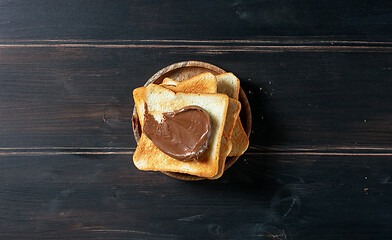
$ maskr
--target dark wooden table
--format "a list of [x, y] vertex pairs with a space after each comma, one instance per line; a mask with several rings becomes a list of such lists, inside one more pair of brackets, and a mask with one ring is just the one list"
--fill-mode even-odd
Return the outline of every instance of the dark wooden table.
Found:
[[[0, 239], [315, 239], [392, 239], [392, 1], [347, 0], [334, 2], [321, 0], [207, 1], [100, 1], [59, 1], [1, 0], [0, 8]], [[217, 181], [184, 182], [170, 178], [160, 173], [138, 171], [131, 162], [136, 145], [132, 135], [131, 118], [133, 103], [131, 91], [140, 86], [158, 70], [170, 64], [188, 59], [209, 62], [236, 74], [249, 98], [253, 113], [253, 126], [249, 151]]]

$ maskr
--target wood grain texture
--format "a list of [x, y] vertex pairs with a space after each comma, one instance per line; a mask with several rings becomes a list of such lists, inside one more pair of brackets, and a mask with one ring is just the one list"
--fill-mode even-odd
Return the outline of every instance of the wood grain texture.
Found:
[[263, 37], [262, 39], [256, 40], [163, 40], [122, 40], [118, 39], [104, 40], [82, 40], [78, 39], [56, 40], [0, 40], [0, 48], [127, 48], [166, 49], [191, 50], [213, 54], [218, 54], [222, 52], [319, 52], [392, 52], [392, 41], [375, 41], [349, 40], [339, 37], [334, 38], [328, 37], [316, 37], [312, 38], [306, 37]]
[[171, 0], [162, 2], [157, 0], [139, 0], [129, 1], [125, 0], [111, 1], [104, 0], [64, 1], [59, 0], [43, 1], [16, 0], [12, 1], [2, 0], [0, 4], [0, 39], [145, 39], [249, 39], [267, 36], [348, 36], [354, 39], [386, 39], [390, 40], [392, 24], [391, 15], [392, 5], [389, 1], [377, 0], [373, 1], [357, 0], [337, 1], [333, 3], [329, 1], [296, 0], [250, 1], [236, 0], [201, 1], [197, 0], [185, 1]]
[[390, 157], [314, 156], [264, 156], [246, 155], [218, 181], [184, 182], [170, 178], [160, 173], [139, 172], [131, 163], [131, 155], [79, 156], [68, 156], [12, 157], [0, 157], [0, 239], [21, 239], [27, 237], [31, 239], [127, 239], [132, 238], [155, 239], [187, 239], [191, 238], [216, 239], [344, 239], [348, 238], [365, 239], [371, 238], [386, 239], [392, 234], [391, 189], [392, 188]]
[[251, 146], [287, 148], [327, 148], [331, 149], [344, 148], [390, 148], [391, 124], [392, 113], [390, 108], [392, 85], [390, 81], [392, 70], [392, 55], [388, 52], [275, 52], [206, 52], [197, 48], [159, 48], [152, 51], [148, 48], [90, 48], [64, 47], [48, 48], [44, 47], [26, 48], [0, 48], [0, 100], [1, 135], [6, 137], [0, 139], [1, 147], [136, 147], [132, 136], [131, 121], [133, 101], [131, 95], [133, 89], [143, 85], [150, 76], [163, 67], [175, 62], [192, 59], [209, 62], [235, 73], [240, 79], [243, 88], [246, 92], [252, 108], [254, 126], [251, 141]]
[[[391, 173], [392, 99], [392, 5], [390, 1], [349, 0], [345, 1], [279, 0], [158, 1], [154, 0], [115, 1], [95, 0], [46, 1], [2, 0], [0, 7], [0, 239], [306, 239], [392, 239], [392, 177]], [[130, 163], [136, 146], [132, 134], [131, 122], [133, 102], [130, 91], [142, 85], [159, 69], [172, 63], [190, 60], [206, 61], [235, 73], [240, 79], [252, 107], [253, 125], [249, 150], [217, 181], [182, 182], [157, 173], [139, 171]]]

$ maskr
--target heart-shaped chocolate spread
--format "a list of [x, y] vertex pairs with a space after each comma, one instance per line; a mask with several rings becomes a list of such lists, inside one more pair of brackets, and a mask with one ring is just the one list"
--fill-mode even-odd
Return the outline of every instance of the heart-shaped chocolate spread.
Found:
[[143, 132], [154, 144], [156, 147], [169, 156], [175, 159], [184, 161], [196, 159], [202, 151], [203, 152], [207, 147], [207, 143], [211, 133], [211, 121], [209, 116], [205, 110], [197, 106], [187, 106], [176, 111], [163, 113], [164, 120], [159, 123], [155, 120], [154, 116], [149, 113], [146, 104], [145, 106], [145, 110]]

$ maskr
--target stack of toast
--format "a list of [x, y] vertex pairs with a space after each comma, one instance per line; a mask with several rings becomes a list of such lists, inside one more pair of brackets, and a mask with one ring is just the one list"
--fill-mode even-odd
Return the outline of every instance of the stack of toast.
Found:
[[144, 134], [142, 134], [133, 157], [133, 161], [136, 167], [141, 170], [152, 171], [163, 171], [187, 174], [209, 179], [216, 179], [222, 176], [224, 171], [226, 158], [232, 156], [240, 156], [247, 150], [249, 143], [248, 137], [243, 128], [239, 116], [241, 108], [241, 104], [238, 100], [240, 88], [240, 81], [233, 73], [227, 73], [215, 76], [214, 74], [207, 72], [180, 82], [166, 77], [161, 84], [150, 84], [146, 87], [141, 87], [134, 90], [133, 95], [140, 124], [143, 130], [144, 118], [146, 111], [154, 117], [157, 122], [164, 120], [163, 113], [172, 112], [191, 105], [200, 107], [209, 115], [211, 122], [211, 134], [207, 143], [207, 147], [195, 161], [181, 161], [168, 156], [155, 146], [153, 142]]

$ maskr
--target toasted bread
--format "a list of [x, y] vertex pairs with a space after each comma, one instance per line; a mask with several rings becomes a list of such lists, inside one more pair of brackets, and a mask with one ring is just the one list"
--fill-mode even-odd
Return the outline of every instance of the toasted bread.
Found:
[[[230, 117], [226, 118], [225, 128], [225, 132], [228, 131], [225, 135], [226, 139], [222, 139], [221, 148], [222, 148], [221, 153], [221, 158], [226, 158], [230, 152], [232, 147], [232, 143], [228, 134], [232, 134], [236, 120], [234, 116], [238, 116], [240, 109], [240, 103], [237, 101], [229, 98], [228, 113], [227, 115], [230, 115]], [[146, 87], [141, 87], [136, 89], [135, 89], [133, 93], [136, 107], [139, 118], [140, 124], [142, 128], [144, 123], [144, 117], [143, 119], [145, 109], [144, 108], [144, 99], [145, 95]], [[164, 84], [170, 82], [173, 86], [182, 83], [166, 77], [161, 85], [165, 87], [168, 86]], [[209, 89], [211, 90], [205, 89], [207, 91], [213, 92], [214, 88], [213, 87]], [[225, 153], [225, 149], [229, 151], [226, 155]], [[219, 166], [224, 168], [224, 160], [223, 162], [223, 166]]]
[[225, 73], [216, 76], [217, 82], [217, 92], [219, 93], [223, 93], [227, 95], [231, 98], [238, 99], [240, 87], [240, 82], [238, 78], [232, 73]]
[[[228, 137], [226, 133], [224, 133], [221, 141], [219, 166], [219, 171], [217, 175], [209, 179], [216, 179], [220, 177], [223, 173], [225, 165], [225, 162], [226, 158], [231, 151], [232, 145], [232, 141], [231, 143], [230, 137]], [[143, 128], [144, 120], [144, 111], [145, 113], [144, 104], [144, 100], [146, 89], [146, 87], [141, 87], [136, 89], [135, 89], [133, 93], [135, 99], [135, 103], [137, 111], [139, 117], [139, 121], [141, 128]], [[155, 118], [160, 119], [161, 114], [156, 114], [156, 112], [149, 111], [150, 114], [154, 115]], [[176, 81], [168, 78], [167, 77], [167, 81], [171, 81], [175, 84], [180, 83]], [[161, 85], [166, 87], [163, 83]], [[225, 126], [226, 128], [226, 123]]]
[[178, 82], [169, 78], [165, 78], [162, 83], [161, 85], [162, 85], [167, 88], [176, 92], [193, 93], [216, 93], [217, 91], [217, 81], [216, 77], [212, 73], [206, 72], [193, 77], [189, 79], [185, 80], [181, 82]]
[[223, 133], [221, 141], [221, 146], [219, 156], [220, 157], [219, 161], [219, 168], [218, 173], [214, 176], [210, 178], [211, 180], [220, 178], [223, 174], [225, 169], [225, 165], [226, 159], [228, 155], [231, 151], [232, 145], [231, 141], [230, 141], [228, 136], [224, 133]]
[[225, 123], [229, 98], [223, 94], [207, 94], [185, 93], [176, 93], [161, 86], [155, 84], [151, 84], [144, 88], [135, 89], [134, 94], [135, 102], [141, 122], [145, 111], [144, 107], [139, 105], [146, 103], [149, 111], [156, 113], [170, 112], [191, 105], [195, 105], [204, 109], [209, 115], [211, 119], [211, 136], [208, 141], [207, 148], [200, 156], [198, 161], [179, 161], [168, 156], [161, 151], [143, 134], [140, 139], [133, 157], [133, 160], [136, 167], [142, 170], [163, 171], [167, 171], [184, 173], [202, 177], [211, 178], [218, 175], [222, 164], [220, 153], [221, 142]]
[[144, 105], [144, 101], [145, 97], [146, 87], [140, 87], [133, 90], [133, 96], [137, 112], [137, 113], [141, 127], [143, 127], [144, 119], [144, 110], [145, 112]]
[[239, 156], [243, 154], [247, 149], [249, 145], [249, 140], [247, 135], [244, 129], [243, 128], [241, 121], [236, 121], [236, 122], [231, 138], [232, 143], [233, 141], [233, 145], [229, 154], [227, 155], [230, 156]]
[[229, 97], [228, 113], [226, 118], [227, 124], [225, 124], [225, 128], [224, 129], [226, 134], [228, 135], [229, 139], [231, 139], [232, 133], [235, 126], [235, 124], [239, 116], [239, 115], [241, 108], [241, 104], [238, 100], [230, 98]]
[[[217, 86], [218, 93], [223, 93], [227, 95], [231, 98], [238, 99], [240, 88], [240, 82], [238, 78], [234, 74], [230, 73], [227, 73], [216, 76], [217, 80], [218, 88]], [[247, 135], [242, 126], [240, 119], [236, 121], [230, 140], [231, 139], [233, 146], [229, 156], [239, 156], [243, 154], [247, 149], [249, 145], [249, 140]]]

